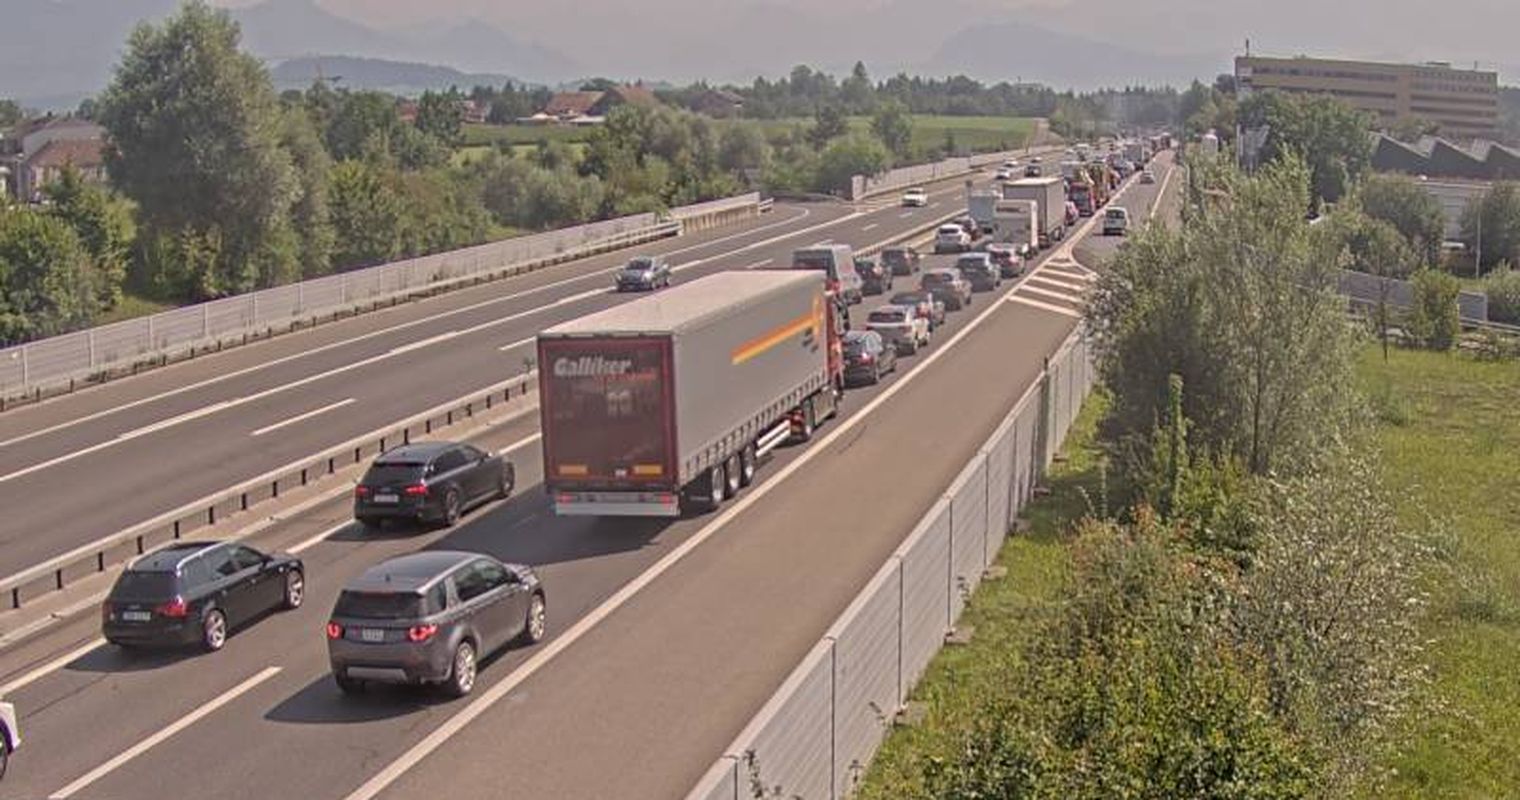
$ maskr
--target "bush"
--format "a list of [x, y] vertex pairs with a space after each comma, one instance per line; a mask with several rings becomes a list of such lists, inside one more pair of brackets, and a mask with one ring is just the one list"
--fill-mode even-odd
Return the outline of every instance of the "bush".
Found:
[[1454, 348], [1460, 336], [1460, 318], [1457, 300], [1460, 290], [1460, 283], [1456, 278], [1448, 274], [1424, 268], [1413, 275], [1413, 304], [1408, 316], [1408, 330], [1411, 337], [1417, 344], [1430, 349], [1444, 351]]
[[1485, 278], [1483, 286], [1488, 298], [1488, 314], [1491, 321], [1520, 326], [1520, 274], [1503, 265]]

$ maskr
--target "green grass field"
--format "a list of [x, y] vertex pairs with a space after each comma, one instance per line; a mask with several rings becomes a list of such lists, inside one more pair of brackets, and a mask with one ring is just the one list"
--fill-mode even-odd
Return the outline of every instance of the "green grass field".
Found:
[[1105, 397], [1098, 392], [1089, 398], [1062, 451], [1066, 458], [1056, 463], [1046, 481], [1051, 493], [1032, 502], [1021, 514], [1031, 523], [1028, 533], [1010, 537], [997, 560], [1008, 572], [1002, 579], [982, 583], [964, 613], [962, 624], [971, 624], [977, 633], [969, 646], [945, 648], [937, 655], [912, 697], [925, 704], [927, 715], [921, 724], [895, 729], [872, 764], [856, 797], [860, 800], [891, 800], [920, 795], [920, 777], [930, 760], [947, 756], [983, 709], [979, 702], [993, 691], [981, 689], [1007, 675], [1007, 663], [1020, 658], [1028, 641], [1055, 610], [1070, 575], [1071, 559], [1064, 542], [1074, 522], [1086, 515], [1101, 493], [1100, 452], [1095, 445], [1095, 427], [1107, 408]]
[[1428, 702], [1434, 710], [1409, 719], [1404, 751], [1389, 764], [1397, 773], [1390, 790], [1376, 795], [1381, 798], [1492, 798], [1516, 796], [1520, 789], [1520, 685], [1515, 676], [1520, 658], [1520, 457], [1520, 364], [1481, 362], [1463, 356], [1394, 350], [1386, 364], [1378, 351], [1369, 350], [1360, 366], [1363, 382], [1379, 421], [1379, 437], [1387, 479], [1410, 526], [1424, 524], [1421, 508], [1449, 529], [1455, 544], [1449, 560], [1453, 575], [1433, 590], [1433, 615], [1429, 625], [1435, 679]]
[[103, 325], [174, 309], [175, 305], [143, 297], [124, 290], [122, 298], [115, 308], [96, 319], [95, 325]]

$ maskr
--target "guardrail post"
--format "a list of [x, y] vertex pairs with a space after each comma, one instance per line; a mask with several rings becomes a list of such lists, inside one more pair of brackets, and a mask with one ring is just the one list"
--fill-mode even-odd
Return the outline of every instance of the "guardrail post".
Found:
[[279, 480], [277, 477], [272, 484], [272, 499], [278, 499], [279, 495]]
[[55, 570], [55, 581], [56, 589], [60, 591], [64, 589], [63, 567]]
[[135, 543], [138, 556], [144, 553], [145, 546], [144, 537], [140, 534], [135, 537]]
[[209, 337], [209, 303], [201, 303], [201, 310], [202, 334], [202, 339]]
[[403, 429], [403, 445], [406, 445], [410, 444], [409, 427]]
[[215, 503], [207, 508], [207, 515], [208, 525], [214, 526], [216, 523]]
[[97, 363], [96, 340], [95, 329], [92, 328], [87, 331], [88, 355], [90, 368], [94, 369]]
[[245, 491], [240, 494], [240, 511], [248, 511], [248, 493]]
[[102, 573], [105, 569], [105, 556], [104, 551], [97, 552], [97, 571]]
[[21, 608], [20, 591], [19, 587], [11, 589], [11, 594], [12, 608], [17, 609]]
[[181, 538], [181, 523], [179, 520], [175, 520], [172, 527], [172, 531], [173, 539], [178, 540]]

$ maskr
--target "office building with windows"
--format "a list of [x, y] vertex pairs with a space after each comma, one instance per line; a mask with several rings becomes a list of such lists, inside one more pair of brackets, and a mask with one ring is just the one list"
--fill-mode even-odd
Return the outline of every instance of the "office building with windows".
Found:
[[1282, 58], [1243, 56], [1235, 58], [1236, 87], [1242, 96], [1262, 90], [1329, 95], [1374, 115], [1383, 129], [1403, 120], [1422, 120], [1440, 125], [1439, 135], [1455, 139], [1492, 139], [1498, 134], [1498, 74], [1492, 71], [1455, 69], [1448, 63], [1402, 64], [1332, 60], [1302, 57]]

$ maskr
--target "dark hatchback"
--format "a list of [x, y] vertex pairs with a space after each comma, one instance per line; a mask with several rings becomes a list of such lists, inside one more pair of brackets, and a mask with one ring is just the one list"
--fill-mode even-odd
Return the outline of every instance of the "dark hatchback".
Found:
[[956, 268], [970, 285], [973, 291], [993, 291], [1001, 285], [1002, 276], [998, 268], [986, 253], [962, 255], [956, 264]]
[[895, 371], [897, 363], [896, 347], [890, 346], [877, 332], [856, 330], [846, 333], [842, 340], [844, 359], [846, 385], [869, 385], [878, 383], [885, 374]]
[[298, 558], [284, 554], [265, 554], [247, 546], [230, 542], [177, 543], [136, 560], [121, 574], [102, 605], [102, 633], [106, 640], [119, 646], [177, 646], [197, 644], [209, 651], [220, 650], [231, 630], [275, 609], [299, 608], [304, 598], [304, 566]]
[[513, 488], [515, 477], [514, 466], [497, 455], [488, 454], [468, 444], [444, 442], [411, 443], [391, 450], [378, 457], [354, 489], [354, 518], [367, 527], [377, 527], [386, 520], [432, 523], [453, 526], [466, 509], [487, 501], [508, 496]]
[[920, 270], [921, 254], [913, 247], [893, 247], [882, 250], [880, 254], [880, 262], [891, 270], [892, 274], [898, 276], [908, 276], [916, 273]]
[[891, 290], [893, 282], [893, 273], [891, 269], [874, 259], [867, 257], [855, 257], [854, 262], [855, 269], [862, 282], [862, 293], [869, 295], [879, 295]]
[[331, 669], [337, 686], [346, 693], [362, 690], [368, 682], [433, 684], [458, 697], [469, 693], [474, 688], [479, 662], [513, 641], [531, 645], [541, 640], [546, 632], [546, 604], [542, 582], [530, 567], [505, 563], [481, 554], [447, 551], [427, 551], [395, 557], [370, 568], [342, 588], [326, 630]]

